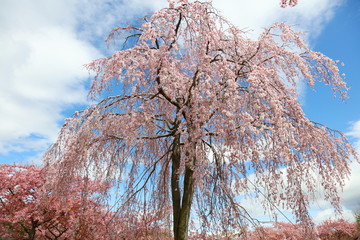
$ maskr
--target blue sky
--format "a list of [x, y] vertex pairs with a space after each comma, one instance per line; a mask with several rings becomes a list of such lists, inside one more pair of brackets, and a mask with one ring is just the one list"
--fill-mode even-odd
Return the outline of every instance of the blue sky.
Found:
[[[74, 111], [84, 108], [88, 102], [86, 96], [90, 79], [82, 65], [102, 56], [107, 55], [112, 51], [107, 49], [103, 41], [110, 30], [154, 10], [167, 6], [166, 0], [151, 0], [147, 1], [135, 0], [122, 1], [98, 0], [65, 0], [61, 1], [51, 0], [3, 0], [0, 12], [0, 117], [0, 163], [27, 162], [40, 163], [41, 155], [51, 143], [55, 141], [58, 132], [65, 118], [70, 116]], [[301, 100], [307, 117], [347, 133], [352, 143], [360, 150], [360, 46], [360, 0], [299, 0], [298, 7], [281, 9], [277, 0], [213, 0], [213, 4], [231, 21], [242, 29], [249, 30], [248, 36], [254, 38], [265, 27], [276, 21], [285, 21], [306, 33], [305, 38], [313, 50], [319, 51], [334, 59], [338, 59], [346, 65], [340, 69], [346, 75], [346, 81], [351, 88], [348, 99], [344, 102], [333, 98], [330, 89], [318, 83], [314, 91], [305, 87], [301, 89]], [[345, 217], [351, 217], [351, 210], [360, 206], [360, 164], [352, 163], [353, 174], [342, 195]], [[319, 221], [333, 214], [328, 205], [320, 201], [315, 205], [319, 207], [313, 216]]]
[[360, 62], [358, 58], [360, 51], [360, 46], [358, 45], [360, 41], [360, 1], [356, 0], [349, 0], [336, 9], [334, 16], [324, 28], [319, 37], [312, 41], [312, 45], [314, 50], [324, 53], [331, 58], [340, 60], [346, 65], [340, 68], [342, 72], [346, 74], [345, 80], [351, 88], [349, 92], [349, 99], [344, 103], [336, 99], [332, 98], [330, 90], [323, 86], [318, 86], [315, 92], [307, 91], [304, 109], [310, 117], [322, 122], [326, 123], [332, 127], [346, 132], [350, 126], [349, 123], [360, 119], [359, 102], [360, 104]]

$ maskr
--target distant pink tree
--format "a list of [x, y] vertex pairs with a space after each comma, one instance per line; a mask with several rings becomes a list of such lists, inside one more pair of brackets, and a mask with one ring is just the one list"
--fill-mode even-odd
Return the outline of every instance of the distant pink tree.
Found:
[[[319, 81], [331, 86], [335, 95], [345, 99], [347, 87], [339, 74], [336, 62], [318, 52], [311, 51], [301, 39], [301, 35], [284, 23], [277, 23], [263, 32], [257, 40], [248, 39], [244, 32], [224, 19], [210, 3], [206, 2], [170, 1], [169, 7], [158, 11], [145, 18], [142, 25], [113, 29], [108, 38], [109, 42], [119, 37], [124, 40], [123, 50], [115, 51], [113, 55], [93, 61], [86, 67], [96, 75], [89, 93], [94, 99], [101, 95], [106, 97], [67, 119], [57, 141], [46, 154], [44, 158], [47, 165], [55, 169], [49, 176], [56, 192], [65, 192], [72, 178], [91, 175], [95, 178], [118, 183], [116, 212], [125, 218], [135, 212], [155, 213], [157, 219], [151, 225], [172, 225], [174, 240], [187, 239], [191, 217], [197, 216], [198, 223], [192, 226], [201, 228], [206, 232], [231, 232], [252, 219], [238, 201], [242, 194], [261, 191], [273, 205], [280, 205], [293, 211], [297, 219], [310, 229], [313, 225], [308, 212], [312, 194], [321, 186], [327, 200], [340, 211], [338, 191], [349, 172], [349, 159], [356, 153], [342, 133], [328, 128], [307, 118], [301, 108], [296, 90], [299, 83], [304, 83], [312, 87]], [[171, 219], [165, 209], [172, 210]], [[282, 3], [295, 5], [294, 1]]]
[[[73, 179], [73, 184], [68, 190], [68, 194], [66, 199], [61, 199], [53, 196], [51, 192], [46, 192], [43, 188], [45, 181], [44, 169], [33, 165], [8, 165], [2, 164], [0, 167], [0, 236], [15, 239], [111, 239], [107, 236], [106, 216], [106, 212], [103, 206], [88, 198], [86, 200], [81, 194], [84, 186], [82, 180]], [[92, 184], [87, 184], [88, 193], [91, 194], [101, 189], [100, 185]]]
[[[248, 239], [251, 240], [259, 240], [263, 239], [272, 240], [299, 240], [304, 239], [304, 230], [302, 225], [300, 224], [294, 224], [282, 222], [276, 222], [273, 226], [269, 227], [259, 227], [254, 230], [248, 232]], [[307, 238], [310, 239], [312, 238]]]
[[317, 227], [318, 234], [321, 240], [341, 240], [352, 239], [356, 239], [356, 237], [360, 237], [359, 233], [357, 231], [357, 224], [355, 223], [351, 223], [343, 219], [340, 219], [336, 220], [327, 220], [318, 226]]
[[253, 230], [248, 232], [247, 235], [249, 240], [260, 240], [264, 239], [271, 240], [283, 240], [280, 238], [281, 234], [275, 228], [271, 227], [257, 227], [257, 228]]
[[[303, 240], [304, 238], [303, 231], [305, 230], [302, 225], [298, 224], [294, 224], [282, 222], [277, 222], [271, 227], [264, 227], [249, 231], [247, 239], [252, 240], [259, 240], [263, 239], [272, 240]], [[316, 226], [316, 233], [312, 238], [320, 240], [344, 240], [357, 239], [358, 235], [356, 223], [352, 223], [342, 219], [336, 220], [327, 220], [320, 224]]]

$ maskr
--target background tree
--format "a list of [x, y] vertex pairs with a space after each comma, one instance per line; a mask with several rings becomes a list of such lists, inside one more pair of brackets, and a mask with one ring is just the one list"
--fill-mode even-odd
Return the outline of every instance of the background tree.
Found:
[[[272, 240], [300, 240], [304, 239], [302, 226], [298, 224], [293, 224], [281, 222], [276, 222], [270, 227], [261, 228], [249, 231], [248, 236], [248, 240], [259, 240], [263, 239]], [[316, 239], [327, 240], [344, 240], [357, 239], [358, 235], [356, 227], [356, 223], [352, 223], [343, 219], [339, 219], [335, 220], [327, 220], [316, 226]]]
[[[108, 226], [105, 225], [105, 219], [111, 215], [106, 215], [105, 207], [95, 202], [95, 199], [86, 198], [82, 195], [84, 187], [83, 180], [79, 180], [73, 179], [72, 186], [67, 189], [68, 193], [64, 199], [55, 196], [50, 192], [46, 192], [43, 188], [45, 181], [44, 169], [33, 165], [7, 165], [1, 164], [0, 169], [0, 237], [12, 239], [112, 239], [108, 233]], [[86, 187], [88, 194], [92, 195], [98, 191], [102, 190], [103, 186], [94, 183], [88, 182]]]
[[301, 225], [299, 224], [295, 224], [280, 222], [275, 222], [272, 227], [261, 227], [251, 231], [249, 231], [248, 235], [248, 239], [251, 240], [259, 240], [263, 239], [272, 240], [299, 240], [303, 239], [303, 230]]
[[340, 219], [336, 220], [327, 220], [320, 224], [317, 228], [319, 238], [329, 240], [342, 239], [346, 240], [347, 239], [357, 239], [359, 236], [357, 231], [357, 227], [356, 223], [351, 223], [343, 219]]
[[[278, 22], [264, 31], [257, 40], [247, 39], [246, 34], [223, 18], [210, 3], [181, 0], [176, 3], [169, 1], [169, 6], [145, 18], [142, 25], [113, 29], [108, 38], [108, 42], [119, 36], [124, 41], [123, 50], [114, 52], [112, 56], [96, 60], [86, 66], [97, 74], [90, 90], [91, 97], [106, 96], [99, 102], [67, 119], [57, 141], [45, 155], [45, 162], [52, 167], [51, 179], [57, 192], [64, 192], [73, 177], [91, 175], [98, 179], [118, 182], [117, 213], [124, 218], [141, 210], [145, 219], [154, 212], [158, 218], [151, 224], [172, 224], [174, 239], [187, 239], [191, 214], [197, 217], [194, 227], [207, 231], [233, 231], [252, 219], [240, 204], [241, 196], [260, 188], [272, 206], [280, 205], [292, 210], [296, 218], [309, 228], [313, 226], [308, 211], [312, 195], [321, 186], [325, 197], [336, 209], [340, 210], [338, 190], [344, 183], [344, 179], [349, 173], [348, 160], [355, 152], [342, 134], [310, 120], [305, 116], [297, 99], [296, 87], [302, 81], [312, 87], [319, 81], [331, 86], [335, 95], [345, 98], [347, 87], [340, 77], [336, 62], [320, 53], [311, 51], [302, 40], [299, 33], [293, 31], [290, 26]], [[171, 219], [167, 211], [172, 208]]]

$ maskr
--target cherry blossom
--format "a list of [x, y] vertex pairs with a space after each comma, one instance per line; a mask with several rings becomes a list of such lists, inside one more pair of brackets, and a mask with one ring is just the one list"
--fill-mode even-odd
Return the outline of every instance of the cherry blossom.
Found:
[[[107, 216], [104, 206], [101, 205], [90, 199], [86, 199], [81, 195], [83, 182], [75, 180], [71, 188], [68, 188], [68, 197], [65, 199], [57, 198], [50, 192], [44, 191], [45, 176], [43, 168], [32, 165], [6, 165], [2, 164], [0, 167], [0, 236], [16, 239], [110, 239], [107, 231], [106, 220]], [[89, 193], [96, 191], [101, 186], [89, 185], [87, 187]]]
[[318, 226], [317, 227], [318, 234], [321, 240], [322, 239], [356, 239], [356, 237], [360, 237], [360, 232], [357, 231], [357, 224], [355, 223], [351, 223], [343, 219], [340, 219], [336, 220], [327, 220]]
[[[273, 240], [300, 240], [304, 239], [303, 234], [304, 230], [301, 225], [282, 222], [275, 222], [272, 227], [264, 227], [249, 231], [246, 239], [253, 240], [258, 240], [262, 239]], [[356, 239], [360, 236], [360, 232], [357, 231], [357, 227], [356, 223], [352, 223], [342, 219], [336, 220], [327, 220], [320, 224], [316, 226], [316, 234], [314, 235], [314, 239], [322, 240], [349, 239]]]
[[282, 8], [283, 7], [284, 8], [288, 6], [294, 7], [295, 6], [298, 4], [298, 0], [281, 0], [280, 4]]

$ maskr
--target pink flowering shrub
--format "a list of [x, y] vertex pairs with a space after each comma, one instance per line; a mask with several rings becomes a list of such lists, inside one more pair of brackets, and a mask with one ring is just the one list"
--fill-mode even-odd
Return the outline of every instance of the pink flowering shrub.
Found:
[[250, 231], [248, 235], [249, 235], [249, 239], [254, 240], [260, 240], [264, 239], [273, 240], [296, 240], [303, 239], [306, 234], [303, 228], [300, 224], [295, 224], [280, 222], [276, 222], [273, 227], [260, 227], [253, 231]]
[[341, 240], [346, 239], [357, 239], [355, 238], [360, 236], [357, 230], [357, 226], [356, 223], [351, 223], [343, 219], [338, 219], [340, 220], [328, 220], [324, 221], [321, 225], [317, 226], [317, 229], [320, 239], [333, 240], [337, 239]]
[[356, 239], [360, 236], [358, 231], [356, 223], [351, 223], [343, 219], [337, 220], [326, 220], [321, 224], [315, 227], [316, 228], [315, 235], [311, 235], [310, 236], [311, 232], [307, 232], [305, 228], [300, 224], [295, 224], [280, 222], [275, 223], [273, 227], [267, 227], [257, 228], [256, 230], [250, 231], [246, 234], [248, 235], [247, 239], [252, 240], [260, 240], [264, 239], [269, 240], [301, 240], [305, 239], [328, 240], [345, 240]]
[[[49, 191], [44, 190], [45, 177], [43, 168], [32, 165], [8, 165], [2, 164], [0, 167], [0, 237], [16, 239], [110, 239], [106, 237], [107, 231], [106, 220], [107, 216], [103, 206], [97, 203], [92, 199], [84, 197], [81, 193], [83, 190], [83, 180], [79, 179], [73, 179], [72, 187], [67, 191], [68, 195], [66, 199], [62, 199], [54, 195]], [[87, 189], [90, 195], [102, 188], [100, 184], [90, 183]]]

